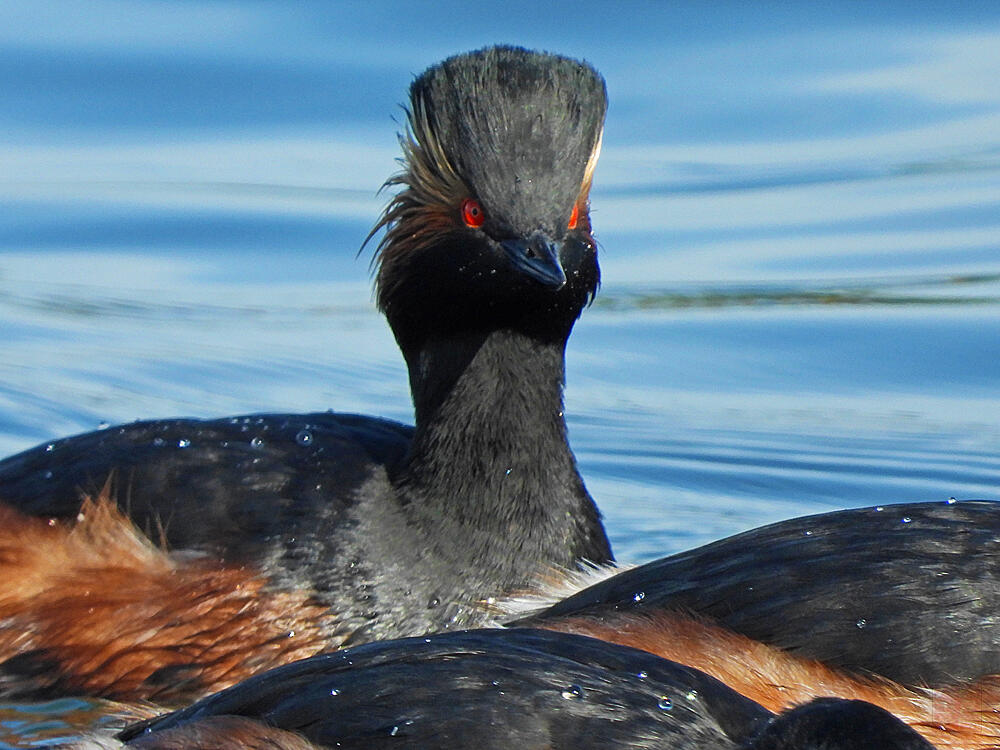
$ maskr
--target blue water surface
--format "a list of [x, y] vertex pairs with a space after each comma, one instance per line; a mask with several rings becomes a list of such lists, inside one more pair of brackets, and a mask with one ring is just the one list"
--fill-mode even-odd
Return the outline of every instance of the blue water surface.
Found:
[[[370, 295], [369, 250], [358, 251], [386, 198], [377, 188], [395, 170], [406, 89], [415, 74], [449, 54], [502, 41], [585, 57], [606, 75], [611, 104], [591, 202], [603, 267], [602, 295], [584, 315], [569, 345], [566, 401], [572, 443], [620, 559], [639, 562], [781, 518], [872, 503], [1000, 496], [1000, 6], [968, 3], [502, 3], [154, 2], [150, 0], [0, 3], [0, 452], [5, 455], [55, 437], [141, 417], [333, 409], [412, 419], [404, 367]], [[72, 702], [0, 706], [0, 742], [21, 746], [93, 726], [101, 712]]]

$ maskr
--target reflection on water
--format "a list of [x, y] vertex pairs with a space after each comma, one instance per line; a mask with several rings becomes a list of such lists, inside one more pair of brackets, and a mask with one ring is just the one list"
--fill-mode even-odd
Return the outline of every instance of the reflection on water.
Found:
[[984, 274], [910, 278], [899, 276], [869, 280], [859, 279], [841, 283], [819, 282], [790, 285], [760, 284], [755, 286], [735, 285], [709, 288], [649, 290], [633, 289], [603, 295], [594, 302], [598, 308], [618, 311], [637, 310], [665, 310], [677, 308], [702, 308], [810, 305], [858, 305], [873, 306], [908, 305], [996, 305], [1000, 300], [1000, 274]]
[[108, 731], [123, 725], [126, 717], [135, 720], [145, 718], [142, 711], [124, 710], [119, 705], [98, 701], [64, 698], [41, 703], [26, 704], [0, 703], [0, 749], [15, 747], [56, 745], [73, 739], [82, 732], [91, 730]]
[[[670, 3], [643, 6], [642, 17], [578, 3], [560, 9], [524, 2], [485, 26], [455, 3], [407, 6], [377, 2], [330, 12], [326, 4], [98, 2], [0, 5], [0, 333], [0, 452], [9, 453], [58, 436], [141, 417], [335, 409], [411, 419], [405, 372], [394, 341], [371, 303], [369, 251], [357, 252], [385, 200], [377, 186], [396, 169], [399, 103], [413, 74], [445, 54], [505, 39], [591, 59], [606, 75], [612, 103], [592, 199], [602, 258], [603, 288], [570, 340], [566, 398], [571, 439], [621, 560], [641, 561], [780, 518], [863, 504], [1000, 495], [1000, 10], [902, 3], [836, 8]], [[108, 712], [101, 704], [58, 702], [0, 707], [0, 743], [20, 745], [77, 732]]]

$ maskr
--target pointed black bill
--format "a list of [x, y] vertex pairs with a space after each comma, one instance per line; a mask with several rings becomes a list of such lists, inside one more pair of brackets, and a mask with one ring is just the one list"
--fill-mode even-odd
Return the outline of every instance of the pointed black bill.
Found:
[[535, 232], [532, 236], [526, 239], [505, 240], [500, 243], [516, 269], [527, 276], [554, 290], [562, 288], [566, 283], [567, 279], [559, 260], [559, 246], [541, 232]]

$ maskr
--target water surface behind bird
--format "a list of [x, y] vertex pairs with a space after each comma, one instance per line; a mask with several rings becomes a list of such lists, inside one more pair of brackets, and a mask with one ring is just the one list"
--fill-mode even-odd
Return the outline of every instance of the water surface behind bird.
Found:
[[[605, 283], [570, 339], [566, 404], [572, 443], [620, 559], [639, 562], [780, 518], [866, 504], [973, 497], [1000, 499], [1000, 145], [1000, 13], [892, 3], [843, 11], [664, 4], [606, 18], [601, 4], [509, 8], [490, 24], [458, 3], [414, 8], [378, 3], [330, 12], [328, 4], [164, 4], [106, 1], [97, 8], [44, 2], [0, 8], [0, 387], [0, 451], [6, 454], [64, 435], [142, 417], [333, 409], [412, 419], [404, 368], [387, 328], [371, 302], [368, 253], [356, 251], [385, 200], [375, 189], [395, 168], [401, 102], [412, 76], [447, 54], [503, 40], [587, 58], [606, 75], [612, 104], [591, 200]], [[94, 722], [91, 703], [0, 706], [0, 742], [26, 744]]]

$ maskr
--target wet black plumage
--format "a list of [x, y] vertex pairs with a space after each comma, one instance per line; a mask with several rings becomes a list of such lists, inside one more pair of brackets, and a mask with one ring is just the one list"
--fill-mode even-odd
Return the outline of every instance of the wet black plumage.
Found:
[[[607, 104], [603, 80], [590, 66], [565, 58], [502, 46], [457, 56], [427, 70], [413, 82], [403, 174], [391, 181], [400, 187], [376, 228], [386, 230], [377, 252], [377, 295], [407, 361], [416, 414], [416, 428], [373, 418], [330, 413], [298, 415], [270, 414], [204, 421], [188, 419], [139, 422], [59, 440], [0, 461], [0, 499], [34, 515], [73, 519], [79, 506], [80, 490], [95, 492], [112, 476], [116, 500], [141, 529], [172, 548], [204, 550], [227, 562], [257, 567], [277, 587], [307, 590], [338, 615], [337, 637], [348, 631], [350, 642], [478, 623], [488, 617], [481, 600], [531, 584], [536, 575], [586, 560], [608, 561], [612, 552], [567, 442], [562, 400], [565, 343], [577, 318], [596, 290], [600, 273], [585, 204]], [[477, 200], [487, 219], [479, 229], [462, 223], [462, 204]], [[576, 205], [582, 216], [574, 229], [567, 227]]]
[[863, 701], [832, 698], [820, 698], [786, 711], [774, 718], [750, 743], [752, 750], [871, 750], [878, 748], [885, 750], [932, 750], [933, 746], [914, 730], [883, 709]]
[[890, 505], [833, 512], [779, 522], [639, 566], [586, 589], [521, 622], [538, 626], [557, 618], [581, 615], [603, 621], [619, 613], [694, 612], [751, 638], [852, 672], [877, 674], [910, 685], [946, 686], [1000, 672], [1000, 525], [1000, 502], [965, 501]]
[[123, 741], [155, 749], [159, 737], [179, 743], [185, 732], [217, 717], [246, 717], [259, 720], [266, 728], [293, 731], [318, 746], [348, 748], [537, 748], [662, 748], [670, 750], [782, 750], [852, 750], [874, 746], [891, 750], [929, 750], [930, 745], [889, 713], [861, 701], [819, 700], [777, 717], [703, 673], [635, 650], [579, 636], [532, 630], [482, 630], [376, 643], [299, 662], [256, 677], [177, 712], [130, 727], [118, 736]]

